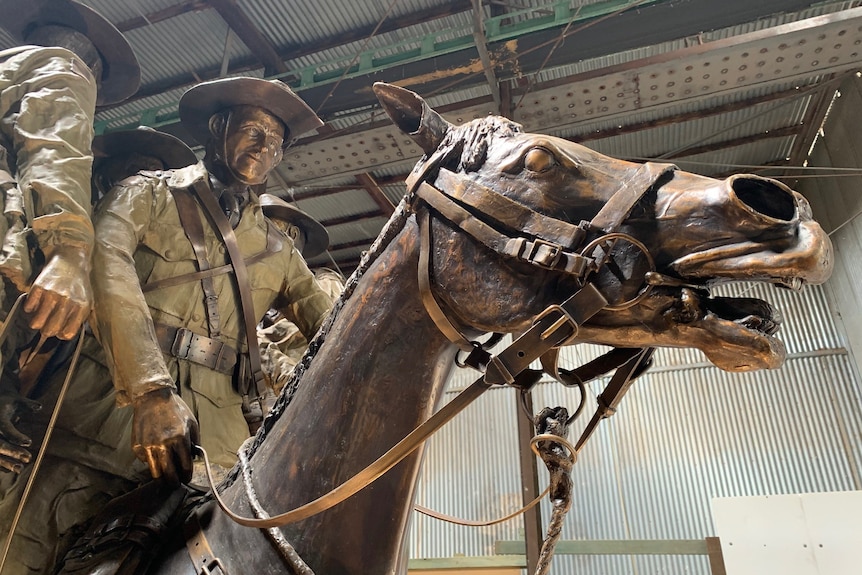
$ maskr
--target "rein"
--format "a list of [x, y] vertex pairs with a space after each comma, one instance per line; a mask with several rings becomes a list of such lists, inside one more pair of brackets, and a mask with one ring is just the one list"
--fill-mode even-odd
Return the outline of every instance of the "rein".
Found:
[[[364, 488], [400, 462], [414, 451], [430, 436], [493, 385], [516, 384], [516, 376], [548, 350], [564, 343], [577, 334], [578, 326], [603, 308], [608, 303], [595, 288], [589, 285], [555, 308], [547, 312], [524, 334], [498, 355], [490, 357], [486, 373], [370, 465], [326, 494], [293, 510], [266, 518], [255, 518], [238, 515], [231, 510], [214, 487], [206, 451], [198, 447], [206, 463], [206, 470], [215, 500], [223, 512], [236, 523], [247, 527], [264, 528], [280, 527], [310, 517], [335, 506]], [[583, 313], [586, 308], [592, 312]]]
[[[76, 345], [65, 377], [61, 386], [43, 438], [40, 447], [29, 474], [24, 489], [8, 530], [2, 552], [0, 552], [0, 572], [1, 574], [8, 558], [13, 538], [22, 514], [36, 479], [56, 424], [57, 419], [79, 359], [84, 340], [84, 327], [82, 326], [78, 335], [78, 341]], [[10, 310], [5, 322], [0, 330], [0, 345], [4, 342], [9, 332], [9, 328], [14, 322], [14, 318], [22, 302], [26, 297], [28, 293], [21, 293], [18, 297]]]

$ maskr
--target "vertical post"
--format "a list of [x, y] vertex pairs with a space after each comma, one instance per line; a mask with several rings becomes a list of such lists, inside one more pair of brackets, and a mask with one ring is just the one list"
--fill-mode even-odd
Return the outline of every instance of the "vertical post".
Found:
[[707, 554], [710, 563], [711, 575], [726, 575], [726, 570], [724, 562], [719, 537], [706, 537]]
[[[537, 459], [529, 446], [531, 438], [536, 434], [533, 425], [521, 411], [520, 407], [516, 404], [521, 476], [523, 505], [526, 505], [539, 495]], [[543, 530], [541, 518], [540, 507], [537, 505], [524, 513], [524, 527], [525, 531], [527, 575], [535, 573], [538, 563], [543, 537]], [[524, 399], [525, 406], [529, 413], [533, 413], [533, 406], [531, 394], [527, 393]], [[515, 401], [520, 401], [516, 394]]]
[[512, 105], [513, 105], [511, 93], [511, 81], [505, 80], [500, 82], [499, 86], [500, 88], [500, 97], [501, 101], [499, 114], [507, 118], [512, 119], [513, 114]]
[[221, 78], [226, 77], [229, 68], [230, 60], [230, 51], [232, 47], [233, 37], [233, 29], [229, 27], [226, 34], [222, 61], [219, 76]]

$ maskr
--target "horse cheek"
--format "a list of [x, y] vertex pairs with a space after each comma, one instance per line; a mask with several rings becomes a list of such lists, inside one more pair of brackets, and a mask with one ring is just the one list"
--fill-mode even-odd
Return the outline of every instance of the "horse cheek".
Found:
[[528, 327], [535, 316], [553, 302], [547, 272], [537, 267], [507, 259], [489, 251], [486, 247], [470, 237], [460, 233], [455, 233], [447, 223], [435, 221], [432, 230], [433, 245], [431, 278], [435, 295], [463, 325], [471, 325], [479, 330], [507, 332], [518, 331]]

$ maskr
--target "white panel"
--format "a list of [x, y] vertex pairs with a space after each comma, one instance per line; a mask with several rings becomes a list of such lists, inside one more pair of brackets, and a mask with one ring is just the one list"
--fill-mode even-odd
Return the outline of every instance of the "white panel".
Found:
[[829, 575], [858, 574], [862, 568], [862, 508], [862, 491], [846, 493], [833, 493], [805, 494], [801, 499], [813, 550], [820, 573]]
[[713, 512], [728, 575], [761, 575], [765, 573], [779, 573], [783, 575], [858, 575], [862, 552], [862, 491], [794, 495], [713, 499]]

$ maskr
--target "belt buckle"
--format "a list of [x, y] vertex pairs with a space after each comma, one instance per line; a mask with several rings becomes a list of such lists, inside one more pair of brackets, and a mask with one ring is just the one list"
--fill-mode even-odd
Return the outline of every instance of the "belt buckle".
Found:
[[186, 328], [180, 327], [177, 330], [171, 349], [171, 354], [175, 357], [181, 359], [187, 359], [191, 350], [192, 340], [195, 333]]

